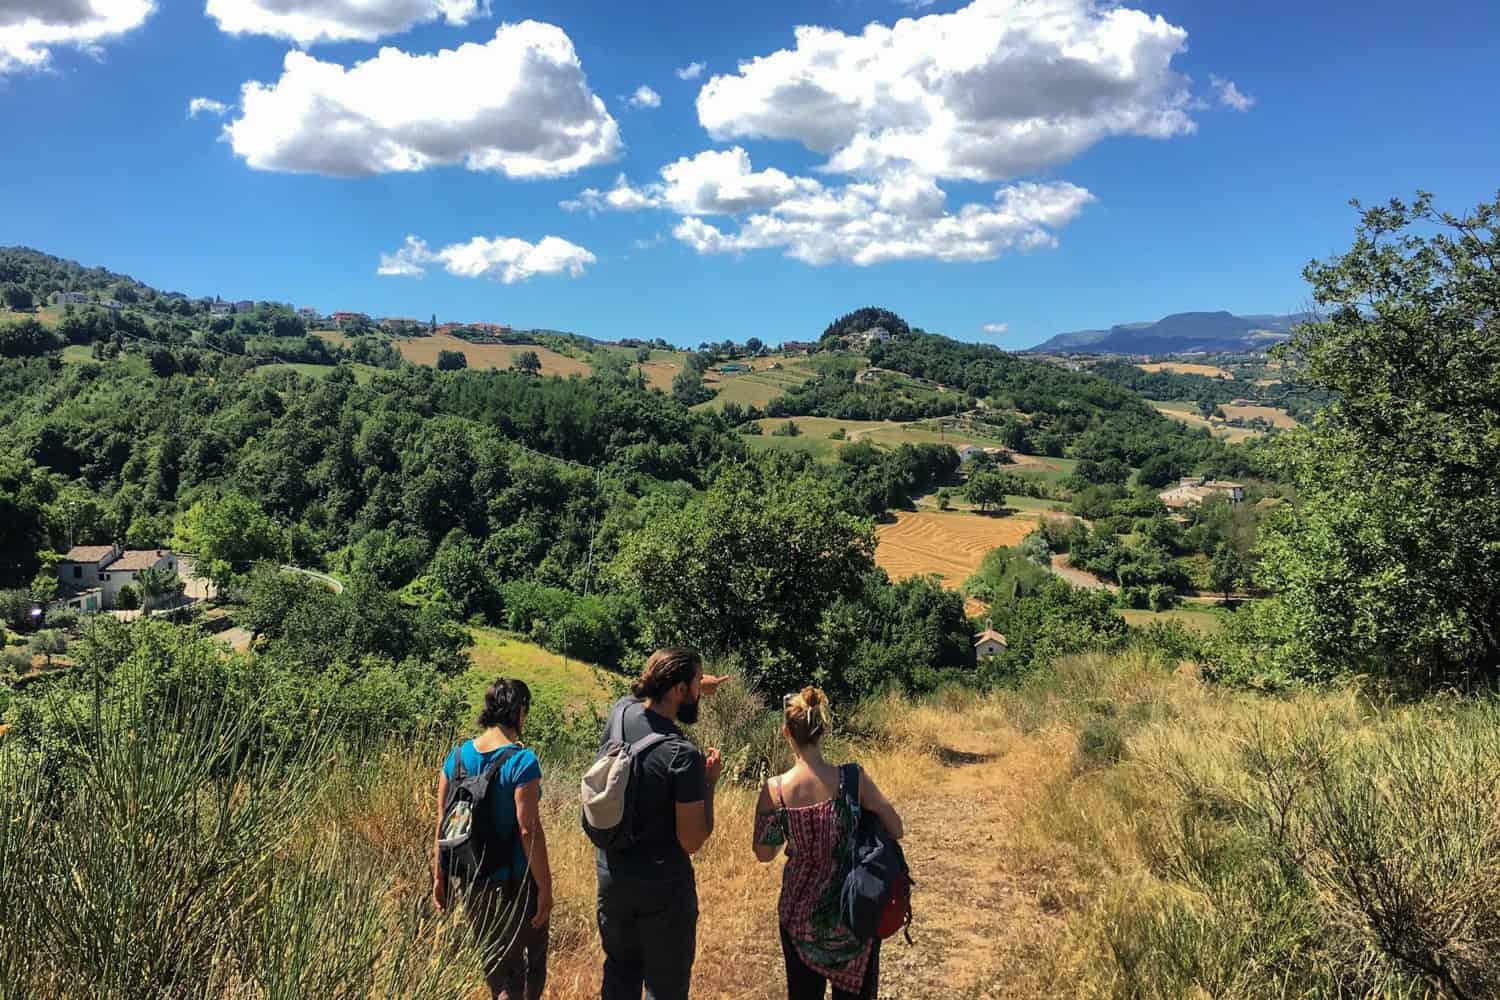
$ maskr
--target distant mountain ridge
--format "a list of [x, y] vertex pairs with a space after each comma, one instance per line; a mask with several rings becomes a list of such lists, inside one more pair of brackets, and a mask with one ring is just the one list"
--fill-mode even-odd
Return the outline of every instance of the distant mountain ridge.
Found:
[[1173, 313], [1157, 321], [1119, 324], [1103, 330], [1086, 330], [1061, 333], [1027, 350], [1034, 352], [1054, 352], [1067, 351], [1096, 353], [1155, 354], [1199, 352], [1231, 352], [1261, 349], [1290, 337], [1293, 326], [1308, 319], [1306, 313], [1235, 315], [1226, 311]]

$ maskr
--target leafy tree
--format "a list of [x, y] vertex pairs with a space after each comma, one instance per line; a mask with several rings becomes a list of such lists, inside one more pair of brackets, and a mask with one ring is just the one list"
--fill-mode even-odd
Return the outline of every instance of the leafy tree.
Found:
[[512, 366], [515, 370], [530, 374], [538, 374], [541, 370], [541, 361], [537, 352], [530, 350], [518, 352], [513, 361]]
[[637, 362], [643, 364], [651, 361], [651, 348], [643, 346], [636, 350], [636, 358]]
[[1137, 474], [1137, 481], [1143, 486], [1158, 489], [1175, 481], [1181, 476], [1181, 468], [1171, 454], [1158, 454], [1147, 459], [1142, 465]]
[[121, 610], [138, 610], [141, 605], [141, 598], [139, 589], [133, 584], [126, 584], [120, 588], [115, 597], [115, 606]]
[[428, 573], [462, 618], [477, 615], [491, 620], [499, 611], [499, 597], [492, 567], [479, 544], [472, 538], [455, 530], [447, 536], [437, 550], [428, 568]]
[[[690, 364], [674, 377], [672, 385], [672, 398], [683, 406], [691, 406], [712, 398], [714, 393], [703, 384], [702, 371]], [[692, 354], [689, 361], [697, 356]]]
[[1008, 477], [1002, 472], [985, 470], [972, 474], [965, 488], [965, 493], [968, 500], [982, 511], [986, 511], [1003, 507], [1007, 493]]
[[1209, 566], [1209, 581], [1212, 589], [1223, 594], [1224, 600], [1228, 601], [1234, 588], [1240, 585], [1245, 577], [1246, 567], [1242, 558], [1232, 545], [1224, 543], [1215, 551]]
[[697, 646], [713, 656], [737, 653], [746, 664], [748, 680], [766, 695], [807, 682], [815, 672], [818, 620], [839, 595], [854, 595], [873, 566], [874, 536], [869, 523], [846, 512], [828, 484], [809, 474], [790, 477], [762, 474], [756, 467], [730, 467], [719, 474], [701, 497], [683, 505], [677, 498], [653, 497], [643, 504], [644, 527], [626, 539], [613, 568], [614, 575], [641, 607], [645, 642], [657, 645], [683, 641]]
[[231, 493], [216, 499], [201, 500], [190, 507], [178, 524], [173, 547], [197, 555], [197, 570], [221, 591], [230, 586], [237, 576], [248, 572], [255, 563], [265, 560], [280, 560], [286, 552], [286, 534], [252, 501], [242, 495]]
[[54, 350], [59, 346], [58, 339], [35, 319], [29, 317], [16, 323], [0, 325], [0, 358], [16, 358], [38, 356]]
[[0, 590], [0, 623], [15, 628], [28, 627], [31, 623], [31, 613], [34, 603], [28, 590], [23, 589]]
[[1303, 380], [1331, 393], [1335, 400], [1307, 430], [1280, 437], [1283, 472], [1295, 482], [1300, 504], [1271, 519], [1261, 534], [1260, 582], [1279, 592], [1274, 624], [1276, 669], [1315, 675], [1321, 662], [1339, 669], [1390, 671], [1424, 683], [1491, 677], [1500, 671], [1500, 492], [1500, 352], [1496, 348], [1500, 295], [1500, 199], [1461, 215], [1436, 211], [1426, 193], [1413, 200], [1362, 210], [1353, 246], [1339, 257], [1309, 265], [1305, 273], [1323, 317], [1300, 327], [1282, 353]]
[[436, 368], [440, 371], [453, 371], [467, 368], [467, 358], [463, 351], [439, 350], [436, 362]]
[[135, 583], [140, 595], [143, 609], [148, 610], [165, 598], [178, 595], [184, 590], [184, 584], [176, 572], [165, 567], [155, 566], [146, 568], [136, 573]]
[[34, 297], [31, 291], [23, 286], [12, 283], [4, 286], [3, 290], [0, 290], [0, 299], [3, 299], [5, 306], [12, 311], [26, 311], [34, 308]]
[[765, 346], [763, 342], [757, 337], [752, 336], [748, 338], [745, 344], [746, 351], [751, 355], [758, 355], [763, 351]]
[[43, 629], [33, 634], [29, 641], [29, 649], [33, 656], [41, 656], [45, 658], [46, 667], [51, 669], [54, 656], [66, 653], [67, 649], [67, 642], [65, 634], [61, 631], [56, 629]]

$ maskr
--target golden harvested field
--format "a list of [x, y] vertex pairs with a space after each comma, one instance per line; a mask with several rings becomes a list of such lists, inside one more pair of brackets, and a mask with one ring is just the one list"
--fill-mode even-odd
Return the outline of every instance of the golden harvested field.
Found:
[[1217, 378], [1228, 379], [1233, 377], [1228, 371], [1216, 366], [1190, 363], [1168, 362], [1137, 364], [1142, 370], [1150, 372], [1165, 371], [1182, 374], [1197, 374]]
[[1038, 527], [1037, 516], [1025, 514], [993, 517], [965, 512], [898, 511], [895, 522], [877, 525], [876, 563], [894, 579], [936, 573], [947, 588], [956, 590], [977, 570], [985, 555], [994, 548], [1019, 544], [1022, 539]]
[[1228, 418], [1250, 419], [1261, 418], [1269, 421], [1275, 427], [1286, 429], [1293, 429], [1300, 425], [1289, 413], [1275, 407], [1256, 405], [1238, 405], [1226, 404], [1221, 407]]
[[1150, 400], [1152, 406], [1164, 415], [1194, 427], [1204, 427], [1210, 429], [1215, 435], [1223, 438], [1232, 443], [1238, 443], [1259, 436], [1259, 431], [1243, 428], [1227, 427], [1204, 418], [1191, 408], [1191, 404], [1178, 402], [1164, 403]]
[[517, 355], [528, 350], [536, 353], [541, 361], [543, 375], [556, 375], [566, 377], [575, 374], [585, 376], [591, 374], [592, 368], [588, 364], [536, 345], [473, 344], [450, 335], [445, 334], [416, 338], [397, 338], [394, 343], [404, 359], [418, 364], [435, 365], [440, 350], [460, 351], [466, 356], [469, 368], [509, 368]]

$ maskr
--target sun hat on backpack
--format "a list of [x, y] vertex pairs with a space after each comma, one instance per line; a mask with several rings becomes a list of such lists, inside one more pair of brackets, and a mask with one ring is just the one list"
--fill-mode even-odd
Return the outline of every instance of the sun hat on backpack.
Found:
[[438, 843], [440, 868], [446, 875], [471, 883], [482, 881], [511, 862], [516, 831], [504, 836], [496, 829], [489, 797], [496, 776], [507, 761], [522, 749], [518, 744], [503, 749], [476, 774], [467, 774], [463, 762], [462, 746], [454, 755], [454, 774], [449, 782]]
[[605, 742], [594, 762], [581, 779], [582, 828], [596, 847], [608, 850], [622, 850], [634, 846], [638, 838], [635, 809], [641, 763], [650, 750], [674, 737], [656, 731], [630, 743], [623, 739], [623, 714], [631, 702], [624, 698], [612, 713], [606, 727]]
[[850, 869], [841, 888], [840, 911], [844, 923], [856, 937], [862, 940], [885, 939], [904, 929], [907, 942], [911, 943], [911, 889], [914, 884], [899, 842], [889, 836], [876, 814], [860, 808], [860, 769], [858, 764], [851, 763], [841, 766], [841, 790], [855, 824], [849, 843]]

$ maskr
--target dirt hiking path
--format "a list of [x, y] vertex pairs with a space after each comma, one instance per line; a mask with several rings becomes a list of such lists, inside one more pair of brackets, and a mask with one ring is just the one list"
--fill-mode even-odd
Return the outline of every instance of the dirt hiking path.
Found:
[[[1063, 732], [1021, 738], [1015, 732], [945, 731], [937, 759], [923, 756], [897, 774], [874, 774], [902, 814], [907, 832], [903, 844], [916, 881], [912, 946], [898, 934], [882, 946], [881, 1000], [986, 1000], [990, 998], [1045, 997], [1070, 993], [1066, 985], [1048, 981], [1043, 970], [1056, 967], [1045, 953], [1061, 939], [1062, 918], [1051, 913], [1050, 873], [1029, 867], [1016, 845], [1022, 816], [1069, 765], [1074, 738]], [[775, 912], [782, 862], [759, 866], [750, 855], [747, 829], [723, 815], [714, 839], [726, 838], [698, 867], [700, 920], [692, 996], [717, 1000], [772, 1000], [786, 995]], [[563, 998], [598, 996], [598, 943], [574, 938], [570, 949], [554, 936], [553, 972], [546, 995]]]

